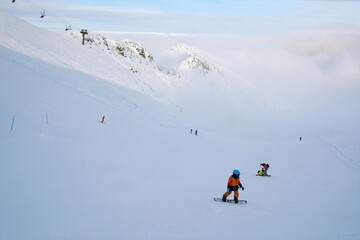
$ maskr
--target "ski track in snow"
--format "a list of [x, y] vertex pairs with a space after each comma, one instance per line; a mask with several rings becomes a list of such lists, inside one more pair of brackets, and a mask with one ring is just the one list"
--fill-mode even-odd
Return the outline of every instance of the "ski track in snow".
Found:
[[335, 145], [331, 143], [327, 140], [319, 136], [317, 136], [317, 138], [321, 144], [328, 148], [330, 150], [335, 154], [336, 154], [341, 161], [353, 167], [360, 168], [360, 163], [357, 161], [349, 157]]

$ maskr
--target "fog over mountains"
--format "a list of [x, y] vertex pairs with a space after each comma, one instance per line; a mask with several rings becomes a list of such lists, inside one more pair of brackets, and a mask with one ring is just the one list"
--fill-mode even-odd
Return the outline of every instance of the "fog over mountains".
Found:
[[[360, 218], [360, 177], [356, 174], [360, 167], [360, 49], [359, 45], [360, 33], [354, 29], [344, 32], [311, 30], [284, 35], [260, 36], [158, 34], [89, 32], [83, 46], [80, 32], [75, 30], [60, 32], [41, 29], [6, 13], [0, 13], [0, 239], [211, 239], [227, 238], [258, 239], [289, 239], [354, 240], [360, 237], [358, 226]], [[249, 203], [238, 205], [212, 201], [214, 197], [221, 197], [226, 190], [227, 180], [235, 168], [241, 171], [240, 179], [246, 191], [240, 191], [240, 199], [246, 199]], [[270, 163], [270, 178], [256, 177], [261, 162]]]

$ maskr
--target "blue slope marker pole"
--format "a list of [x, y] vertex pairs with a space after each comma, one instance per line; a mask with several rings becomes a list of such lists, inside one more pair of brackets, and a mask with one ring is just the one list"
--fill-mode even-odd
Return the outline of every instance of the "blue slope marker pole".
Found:
[[11, 127], [11, 132], [13, 129], [15, 117], [15, 115], [13, 115], [13, 117]]

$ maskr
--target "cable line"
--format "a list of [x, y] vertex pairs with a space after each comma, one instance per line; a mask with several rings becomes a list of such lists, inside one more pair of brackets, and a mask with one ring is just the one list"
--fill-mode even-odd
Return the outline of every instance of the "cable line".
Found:
[[[52, 13], [46, 10], [42, 7], [35, 3], [29, 0], [20, 0], [23, 2], [29, 5], [34, 9], [40, 11], [40, 18], [42, 19], [46, 17], [52, 19], [54, 22], [59, 23], [63, 25], [65, 25], [65, 31], [75, 29], [79, 31], [82, 29], [80, 28], [74, 27], [74, 25], [70, 23], [65, 19], [61, 17], [59, 17]], [[12, 3], [15, 3], [16, 1], [17, 0], [12, 0]]]

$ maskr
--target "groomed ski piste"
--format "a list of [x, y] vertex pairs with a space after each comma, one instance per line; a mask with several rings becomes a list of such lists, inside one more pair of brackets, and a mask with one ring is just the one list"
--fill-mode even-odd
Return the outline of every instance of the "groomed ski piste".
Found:
[[[267, 49], [266, 54], [277, 56], [268, 69], [259, 61], [246, 62], [246, 69], [220, 65], [221, 73], [193, 73], [197, 69], [172, 68], [178, 75], [161, 72], [149, 64], [140, 65], [137, 72], [131, 71], [130, 59], [122, 60], [95, 46], [82, 45], [70, 36], [37, 28], [1, 11], [0, 20], [0, 239], [9, 240], [32, 239], [36, 240], [163, 239], [237, 239], [260, 240], [264, 239], [289, 240], [360, 240], [360, 174], [360, 127], [360, 93], [358, 72], [342, 75], [347, 68], [335, 68], [360, 61], [360, 49], [341, 48], [343, 38], [359, 43], [359, 35], [345, 35], [335, 39], [346, 59], [338, 59], [338, 64], [325, 73], [315, 70], [320, 60], [282, 49], [275, 49], [258, 42], [260, 48]], [[215, 202], [212, 197], [221, 197], [226, 190], [226, 183], [234, 168], [240, 170], [244, 191], [240, 191], [240, 199], [247, 199], [247, 204], [238, 205]], [[273, 80], [284, 75], [283, 81], [292, 76], [296, 87], [301, 92], [305, 102], [292, 105], [288, 94], [284, 93], [286, 108], [276, 97]], [[267, 93], [263, 78], [251, 78], [246, 71], [258, 68], [272, 72]], [[255, 177], [260, 162], [269, 162], [271, 178]], [[216, 54], [217, 62], [225, 64], [234, 61], [233, 66], [245, 64], [244, 60]], [[252, 47], [248, 49], [239, 48], [238, 54], [252, 54], [260, 59], [261, 54]], [[284, 58], [284, 73], [280, 71], [279, 55]], [[185, 43], [190, 45], [203, 40], [194, 38]], [[237, 83], [243, 78], [233, 79], [233, 75], [244, 76], [245, 82]], [[316, 85], [316, 93], [310, 95], [312, 84]], [[304, 64], [308, 73], [299, 76]], [[322, 83], [326, 78], [339, 80], [334, 82]], [[212, 56], [211, 47], [202, 50]], [[163, 55], [155, 51], [155, 61]], [[198, 130], [198, 135], [190, 134], [190, 129]], [[298, 46], [295, 39], [287, 45]], [[298, 82], [306, 78], [305, 84]], [[100, 122], [105, 115], [104, 124]]]

